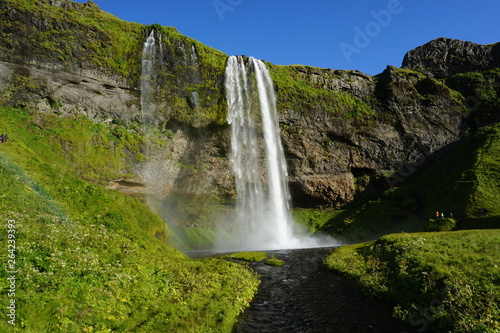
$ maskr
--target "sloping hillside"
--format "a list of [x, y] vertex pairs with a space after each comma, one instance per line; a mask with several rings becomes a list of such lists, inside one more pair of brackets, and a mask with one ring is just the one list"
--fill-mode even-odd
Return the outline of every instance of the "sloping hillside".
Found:
[[[0, 183], [3, 190], [0, 199], [0, 242], [6, 250], [8, 241], [16, 246], [0, 254], [0, 260], [6, 264], [9, 258], [16, 261], [1, 267], [0, 276], [3, 280], [14, 275], [10, 288], [4, 284], [0, 292], [0, 301], [3, 305], [15, 301], [15, 331], [37, 332], [144, 331], [186, 332], [203, 331], [229, 332], [237, 316], [252, 298], [258, 284], [257, 278], [244, 267], [219, 260], [193, 260], [166, 244], [171, 235], [164, 222], [137, 199], [79, 179], [93, 173], [105, 174], [110, 167], [121, 168], [120, 155], [131, 151], [134, 138], [121, 133], [117, 126], [111, 129], [80, 118], [61, 118], [48, 114], [31, 113], [21, 109], [0, 108], [0, 128], [9, 135], [8, 141], [0, 144]], [[13, 327], [4, 319], [0, 324], [0, 331], [8, 331]]]

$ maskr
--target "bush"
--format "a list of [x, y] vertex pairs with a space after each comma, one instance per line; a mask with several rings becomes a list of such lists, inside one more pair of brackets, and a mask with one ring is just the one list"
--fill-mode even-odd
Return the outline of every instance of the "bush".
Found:
[[432, 232], [443, 231], [450, 231], [454, 229], [456, 225], [456, 221], [452, 218], [443, 218], [441, 219], [430, 219], [427, 224], [426, 231]]

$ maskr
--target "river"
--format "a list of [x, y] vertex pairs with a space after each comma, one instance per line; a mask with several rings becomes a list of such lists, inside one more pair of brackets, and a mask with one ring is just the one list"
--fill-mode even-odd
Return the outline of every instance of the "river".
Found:
[[392, 308], [381, 301], [368, 297], [362, 293], [355, 283], [325, 269], [322, 261], [332, 252], [332, 248], [316, 248], [273, 251], [266, 252], [286, 262], [284, 266], [276, 267], [266, 265], [262, 262], [249, 264], [261, 277], [262, 282], [258, 292], [248, 309], [243, 313], [234, 329], [234, 333], [263, 333], [270, 332], [325, 333], [329, 332], [342, 333], [349, 333], [380, 332], [387, 333], [416, 332], [416, 329], [392, 317]]

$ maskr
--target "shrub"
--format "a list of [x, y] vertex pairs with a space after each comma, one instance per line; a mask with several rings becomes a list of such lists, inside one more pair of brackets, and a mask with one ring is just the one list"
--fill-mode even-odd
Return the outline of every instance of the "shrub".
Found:
[[443, 218], [441, 219], [430, 219], [427, 224], [426, 231], [432, 232], [441, 231], [450, 231], [454, 229], [456, 225], [456, 221], [452, 218]]

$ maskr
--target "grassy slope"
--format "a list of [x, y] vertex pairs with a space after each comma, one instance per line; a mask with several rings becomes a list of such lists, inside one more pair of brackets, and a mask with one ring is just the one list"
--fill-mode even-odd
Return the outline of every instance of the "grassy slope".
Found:
[[385, 236], [376, 241], [337, 248], [325, 261], [328, 267], [358, 281], [367, 292], [390, 300], [395, 306], [395, 315], [406, 320], [418, 329], [439, 332], [498, 332], [500, 328], [500, 256], [500, 230], [473, 230], [437, 233], [395, 234]]
[[[127, 151], [126, 146], [134, 142], [134, 137], [114, 136], [111, 128], [101, 127], [83, 119], [65, 119], [14, 109], [0, 109], [0, 128], [10, 136], [9, 142], [0, 144], [0, 181], [3, 192], [0, 198], [0, 242], [2, 248], [7, 249], [7, 220], [16, 220], [16, 281], [17, 329], [24, 327], [27, 332], [35, 332], [148, 331], [219, 332], [230, 331], [238, 313], [247, 305], [257, 287], [257, 278], [244, 268], [221, 260], [191, 260], [162, 241], [171, 235], [162, 220], [148, 210], [138, 200], [84, 181], [74, 175], [88, 176], [95, 181], [105, 178], [107, 174], [100, 164], [106, 159], [119, 161]], [[0, 292], [0, 302], [5, 305], [10, 301], [5, 283]], [[102, 137], [113, 141], [114, 152], [107, 151]], [[48, 117], [41, 123], [51, 122], [49, 128], [39, 128], [40, 117]], [[11, 328], [5, 320], [0, 322], [0, 332]], [[0, 260], [6, 264], [8, 252], [4, 251], [0, 256]], [[6, 279], [6, 266], [2, 265], [0, 279]], [[72, 132], [71, 139], [64, 134]]]
[[[447, 216], [451, 212], [459, 222], [456, 228], [499, 228], [500, 212], [500, 158], [500, 125], [497, 124], [483, 128], [461, 143], [445, 156], [426, 169], [387, 191], [377, 199], [340, 211], [320, 213], [321, 219], [311, 218], [320, 224], [316, 228], [328, 232], [341, 235], [349, 241], [360, 241], [373, 239], [392, 232], [416, 232], [425, 230], [428, 219], [434, 216], [435, 211], [444, 212]], [[299, 212], [297, 214], [308, 220], [308, 211]], [[484, 207], [488, 210], [488, 216], [484, 217], [481, 212]]]

